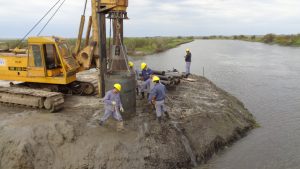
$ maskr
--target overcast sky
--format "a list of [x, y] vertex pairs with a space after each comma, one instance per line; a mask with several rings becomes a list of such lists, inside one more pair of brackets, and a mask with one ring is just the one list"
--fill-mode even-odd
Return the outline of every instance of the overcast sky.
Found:
[[[247, 34], [264, 34], [268, 33], [287, 34], [300, 33], [300, 0], [129, 0], [129, 5], [128, 14], [131, 20], [125, 21], [125, 36], [157, 36], [202, 35], [224, 35]], [[0, 0], [0, 38], [13, 38], [22, 37], [45, 13], [57, 0], [28, 0], [24, 1], [16, 0]], [[42, 35], [55, 35], [65, 37], [76, 37], [81, 14], [83, 13], [84, 0], [66, 0], [66, 2], [53, 20], [45, 30]], [[41, 27], [39, 27], [32, 35], [36, 35]], [[90, 1], [89, 6], [87, 13], [90, 13]]]

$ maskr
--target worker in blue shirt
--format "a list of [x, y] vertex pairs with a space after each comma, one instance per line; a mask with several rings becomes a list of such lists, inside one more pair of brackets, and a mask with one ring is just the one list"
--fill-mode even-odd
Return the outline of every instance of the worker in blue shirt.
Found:
[[111, 90], [107, 92], [104, 98], [105, 110], [104, 116], [100, 119], [99, 125], [102, 126], [103, 126], [104, 122], [111, 116], [113, 116], [118, 122], [117, 130], [119, 131], [124, 130], [124, 126], [122, 117], [119, 111], [124, 112], [120, 97], [120, 94], [122, 87], [121, 85], [117, 83], [118, 84], [114, 84], [114, 89]]
[[148, 99], [149, 102], [155, 106], [156, 111], [156, 115], [159, 123], [161, 123], [162, 117], [163, 115], [169, 118], [169, 115], [167, 111], [166, 110], [165, 106], [166, 88], [163, 84], [160, 83], [160, 78], [154, 75], [152, 80], [154, 83], [155, 84], [153, 89], [151, 91], [150, 95]]
[[143, 86], [147, 86], [147, 88], [144, 87], [142, 90], [141, 95], [142, 95], [142, 99], [144, 99], [145, 95], [145, 91], [147, 93], [147, 97], [148, 96], [150, 92], [150, 88], [144, 83], [147, 83], [147, 80], [152, 79], [150, 79], [152, 74], [153, 74], [153, 71], [149, 68], [148, 67], [146, 63], [141, 63], [142, 76]]
[[190, 75], [190, 71], [191, 63], [192, 53], [191, 55], [190, 49], [186, 49], [186, 54], [185, 58], [186, 66], [186, 73], [185, 71], [186, 78]]

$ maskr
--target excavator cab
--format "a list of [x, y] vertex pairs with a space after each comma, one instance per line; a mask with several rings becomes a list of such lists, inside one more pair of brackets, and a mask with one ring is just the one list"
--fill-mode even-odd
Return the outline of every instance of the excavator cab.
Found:
[[63, 76], [63, 72], [61, 70], [62, 66], [58, 53], [54, 44], [32, 44], [30, 45], [29, 45], [28, 66], [28, 76], [46, 77]]
[[[76, 77], [74, 77], [79, 66], [76, 60], [71, 54], [69, 48], [67, 44], [63, 39], [55, 37], [32, 37], [28, 39], [28, 47], [29, 51], [28, 58], [27, 77], [36, 77], [47, 78], [43, 79], [46, 83], [50, 83], [67, 84], [75, 80]], [[55, 80], [52, 78], [56, 78], [56, 82], [50, 82]]]

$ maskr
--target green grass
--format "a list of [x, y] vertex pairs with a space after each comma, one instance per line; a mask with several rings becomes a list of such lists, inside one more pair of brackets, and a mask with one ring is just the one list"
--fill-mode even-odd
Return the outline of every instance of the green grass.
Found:
[[290, 35], [282, 35], [270, 34], [266, 34], [268, 35], [260, 36], [254, 36], [256, 35], [248, 36], [243, 35], [227, 36], [218, 36], [200, 37], [203, 39], [225, 39], [240, 40], [254, 42], [258, 42], [270, 44], [276, 44], [284, 46], [291, 46], [300, 47], [300, 34]]
[[[165, 51], [169, 49], [174, 48], [182, 44], [191, 42], [195, 39], [192, 37], [146, 37], [144, 38], [124, 38], [124, 43], [127, 48], [128, 54], [132, 56], [143, 56], [161, 52]], [[10, 49], [11, 48], [15, 48], [18, 42], [18, 40], [7, 40], [3, 39], [2, 41], [0, 38], [0, 42], [4, 42], [8, 44]], [[67, 42], [73, 50], [76, 44], [76, 39], [72, 38], [71, 39], [67, 39]], [[22, 48], [26, 48], [28, 42], [24, 42], [20, 44]], [[83, 39], [82, 44], [82, 46], [85, 42]], [[108, 40], [107, 42], [107, 47], [108, 45]]]
[[27, 47], [27, 43], [26, 41], [21, 43], [20, 42], [18, 39], [0, 39], [0, 43], [2, 43], [2, 42], [6, 44], [4, 45], [5, 44], [1, 45], [1, 47], [4, 46], [6, 47], [7, 45], [9, 49], [15, 48], [19, 43], [20, 48], [25, 48]]
[[127, 50], [129, 55], [134, 56], [141, 56], [148, 55], [165, 51], [169, 49], [174, 48], [182, 44], [192, 42], [194, 38], [190, 37], [184, 37], [186, 38], [179, 37], [175, 38], [175, 37], [154, 37], [149, 38], [125, 38], [124, 41], [125, 46], [126, 44]]

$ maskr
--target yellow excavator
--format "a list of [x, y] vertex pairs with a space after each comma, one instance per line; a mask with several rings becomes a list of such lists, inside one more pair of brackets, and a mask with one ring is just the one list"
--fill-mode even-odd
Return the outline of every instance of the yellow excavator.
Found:
[[[63, 38], [53, 36], [49, 37], [42, 37], [40, 36], [28, 38], [28, 46], [27, 50], [21, 50], [17, 48], [10, 51], [0, 51], [0, 80], [23, 82], [15, 86], [12, 82], [10, 87], [0, 87], [0, 103], [14, 104], [46, 109], [51, 112], [55, 112], [63, 107], [64, 100], [63, 93], [85, 95], [92, 95], [96, 92], [93, 83], [77, 81], [76, 75], [80, 72], [93, 68], [98, 68], [99, 72], [99, 93], [102, 97], [105, 91], [104, 88], [104, 76], [107, 68], [105, 22], [106, 15], [117, 23], [127, 18], [126, 10], [128, 6], [128, 0], [92, 0], [92, 14], [89, 20], [86, 36], [86, 42], [83, 48], [81, 46], [82, 36], [84, 27], [85, 13], [82, 15], [78, 38], [74, 52], [70, 52], [69, 48], [66, 42]], [[116, 35], [116, 39], [123, 40], [121, 36]], [[118, 60], [125, 60], [121, 65], [126, 65], [126, 59], [127, 58]], [[124, 28], [119, 26], [115, 30]], [[122, 32], [123, 30], [118, 30]]]

